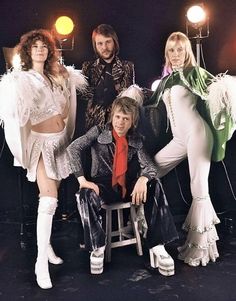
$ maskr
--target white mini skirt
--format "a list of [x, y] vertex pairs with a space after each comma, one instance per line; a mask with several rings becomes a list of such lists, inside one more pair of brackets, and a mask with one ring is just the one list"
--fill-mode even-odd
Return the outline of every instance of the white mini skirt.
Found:
[[29, 168], [27, 168], [27, 177], [29, 181], [34, 182], [36, 181], [36, 172], [40, 156], [42, 156], [45, 167], [46, 173], [48, 177], [55, 180], [59, 180], [67, 178], [73, 172], [71, 164], [69, 155], [66, 149], [69, 144], [69, 140], [66, 133], [66, 128], [64, 128], [63, 131], [56, 133], [40, 133], [31, 131], [28, 141], [27, 146], [28, 159], [29, 164]]

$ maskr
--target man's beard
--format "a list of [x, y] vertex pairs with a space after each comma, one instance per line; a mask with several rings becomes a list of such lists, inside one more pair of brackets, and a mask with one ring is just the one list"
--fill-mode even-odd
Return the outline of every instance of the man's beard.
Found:
[[99, 54], [100, 58], [102, 58], [104, 60], [109, 60], [113, 58], [115, 54], [114, 51], [110, 52], [109, 51], [109, 55], [105, 54], [107, 55]]

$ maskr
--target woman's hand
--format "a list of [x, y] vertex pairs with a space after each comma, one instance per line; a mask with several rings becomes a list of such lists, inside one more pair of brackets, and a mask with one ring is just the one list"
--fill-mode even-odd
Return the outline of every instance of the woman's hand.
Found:
[[80, 185], [80, 188], [86, 188], [94, 190], [97, 195], [99, 195], [99, 186], [93, 182], [89, 181], [88, 182], [84, 176], [81, 176], [77, 178]]
[[132, 198], [132, 204], [139, 205], [146, 202], [147, 194], [147, 186], [148, 178], [144, 176], [141, 176], [137, 181], [131, 194]]

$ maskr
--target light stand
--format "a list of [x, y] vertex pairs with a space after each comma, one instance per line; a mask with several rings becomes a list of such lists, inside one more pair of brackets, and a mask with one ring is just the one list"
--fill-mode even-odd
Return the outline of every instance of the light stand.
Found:
[[[17, 169], [17, 186], [18, 194], [20, 209], [20, 244], [22, 249], [25, 249], [26, 245], [24, 241], [24, 228], [25, 224], [24, 215], [24, 200], [23, 189], [22, 168], [20, 167], [16, 167]], [[2, 47], [3, 52], [5, 61], [6, 71], [8, 72], [13, 66], [13, 61], [15, 53], [15, 48]]]
[[195, 39], [196, 43], [196, 57], [197, 65], [200, 66], [201, 64], [201, 55], [202, 41], [203, 39], [208, 37], [209, 35], [209, 25], [208, 23], [207, 31], [207, 35], [202, 35], [202, 27], [198, 28], [198, 30], [195, 36], [190, 36], [189, 29], [190, 28], [186, 27], [186, 32], [189, 39]]
[[196, 57], [197, 65], [200, 66], [200, 59], [201, 45], [201, 40], [202, 39], [198, 38], [196, 40]]
[[189, 39], [194, 39], [196, 42], [196, 57], [197, 65], [200, 66], [201, 64], [201, 58], [202, 40], [205, 38], [209, 37], [209, 18], [207, 13], [204, 7], [201, 3], [200, 5], [195, 5], [191, 7], [187, 10], [186, 17], [186, 35], [187, 35]]
[[[60, 61], [60, 62], [63, 66], [64, 63], [63, 51], [73, 51], [74, 49], [74, 45], [75, 41], [74, 36], [73, 30], [74, 32], [74, 26], [75, 26], [73, 21], [70, 17], [63, 15], [59, 17], [58, 17], [53, 25], [52, 30], [52, 34], [54, 37], [56, 41], [57, 45], [57, 49], [59, 53]], [[75, 212], [68, 214], [68, 200], [67, 202], [68, 194], [68, 178], [61, 182], [60, 189], [62, 195], [62, 199], [65, 201], [60, 205], [62, 205], [61, 216], [62, 221], [70, 221]]]
[[[186, 33], [189, 39], [195, 39], [196, 43], [196, 61], [198, 66], [200, 66], [201, 60], [201, 53], [202, 55], [202, 59], [204, 63], [202, 48], [202, 39], [209, 37], [209, 17], [207, 12], [203, 4], [195, 5], [191, 7], [187, 10], [186, 17]], [[234, 229], [234, 223], [232, 218], [226, 216], [224, 219], [224, 225], [226, 232], [232, 234]], [[228, 172], [223, 159], [221, 162], [223, 165], [224, 171], [234, 200], [236, 200], [236, 197], [229, 177]], [[228, 213], [229, 209], [224, 211], [216, 214], [223, 214]], [[204, 68], [206, 68], [205, 66], [204, 64]]]

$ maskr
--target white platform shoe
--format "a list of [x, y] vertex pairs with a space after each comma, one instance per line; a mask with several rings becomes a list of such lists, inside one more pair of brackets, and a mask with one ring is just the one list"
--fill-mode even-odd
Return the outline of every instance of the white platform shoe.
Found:
[[104, 256], [105, 246], [103, 246], [91, 252], [90, 259], [90, 268], [91, 274], [99, 274], [103, 273], [104, 260]]
[[164, 247], [164, 245], [159, 245], [149, 249], [150, 259], [150, 263], [151, 267], [156, 268], [158, 268], [159, 273], [165, 276], [170, 276], [174, 275], [175, 272], [174, 261], [171, 256], [167, 253]]

